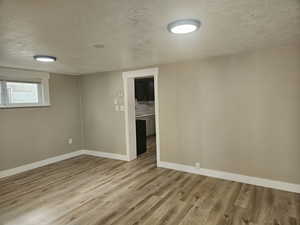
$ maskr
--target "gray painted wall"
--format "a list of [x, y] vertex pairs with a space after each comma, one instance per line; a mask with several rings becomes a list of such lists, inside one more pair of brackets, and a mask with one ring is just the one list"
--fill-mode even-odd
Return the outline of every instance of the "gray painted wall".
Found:
[[[206, 168], [295, 183], [300, 183], [300, 72], [300, 46], [290, 46], [290, 47], [262, 50], [235, 55], [160, 66], [159, 83], [161, 148], [161, 160], [193, 166], [196, 162], [200, 162], [202, 167]], [[77, 77], [51, 75], [50, 88], [52, 106], [48, 108], [18, 109], [0, 110], [0, 169], [10, 168], [80, 149], [86, 149], [121, 154], [126, 154], [125, 143], [124, 113], [114, 111], [114, 100], [123, 89], [121, 72], [109, 72]], [[73, 137], [75, 142], [72, 146], [67, 144], [67, 137]], [[79, 111], [80, 92], [82, 96], [82, 107]], [[81, 147], [81, 134], [85, 135]]]
[[125, 119], [124, 112], [115, 111], [114, 106], [114, 99], [117, 98], [120, 102], [124, 98], [119, 96], [120, 92], [123, 93], [123, 82], [120, 72], [109, 72], [111, 73], [89, 75], [81, 77], [82, 95], [82, 99], [83, 105], [82, 109], [83, 121], [83, 130], [85, 143], [84, 147], [88, 150], [93, 150], [126, 155], [125, 128]]
[[[30, 108], [0, 109], [0, 170], [8, 169], [41, 160], [60, 155], [81, 149], [80, 116], [80, 100], [79, 78], [74, 76], [58, 75], [51, 74], [50, 79], [50, 87], [51, 106], [42, 108]], [[73, 144], [69, 146], [68, 141], [69, 136], [73, 138]]]
[[[161, 160], [171, 162], [194, 166], [196, 162], [200, 162], [202, 167], [253, 176], [278, 180], [294, 183], [300, 183], [300, 100], [300, 48], [293, 46], [282, 48], [263, 50], [190, 62], [165, 65], [160, 66], [159, 82], [161, 149]], [[85, 147], [89, 149], [125, 154], [125, 144], [124, 117], [122, 113], [115, 112], [113, 106], [114, 93], [122, 88], [122, 72], [113, 73], [103, 73], [83, 77], [83, 85], [84, 119]]]
[[204, 61], [193, 62], [171, 65], [161, 66], [159, 79], [160, 115], [161, 147], [161, 160], [194, 166], [196, 162], [200, 162], [202, 167], [206, 168], [295, 183], [300, 183], [300, 72], [300, 48], [289, 47], [246, 53], [233, 56], [220, 57]]

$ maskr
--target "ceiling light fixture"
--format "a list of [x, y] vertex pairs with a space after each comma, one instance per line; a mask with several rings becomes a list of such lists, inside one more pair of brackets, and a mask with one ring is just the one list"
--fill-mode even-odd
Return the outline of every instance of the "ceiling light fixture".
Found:
[[32, 57], [37, 61], [42, 62], [53, 62], [57, 60], [57, 58], [53, 56], [41, 55], [36, 55]]
[[199, 20], [191, 19], [185, 19], [183, 20], [177, 20], [168, 24], [167, 28], [171, 33], [178, 34], [185, 34], [189, 33], [194, 32], [199, 29], [200, 25], [201, 27], [201, 23]]

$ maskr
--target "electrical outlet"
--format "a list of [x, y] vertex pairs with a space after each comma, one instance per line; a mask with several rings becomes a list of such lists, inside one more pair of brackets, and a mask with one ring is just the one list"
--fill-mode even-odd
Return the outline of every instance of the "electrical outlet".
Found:
[[200, 168], [200, 163], [198, 162], [196, 162], [195, 165], [196, 168]]
[[68, 143], [70, 146], [73, 142], [73, 139], [71, 138], [68, 139]]

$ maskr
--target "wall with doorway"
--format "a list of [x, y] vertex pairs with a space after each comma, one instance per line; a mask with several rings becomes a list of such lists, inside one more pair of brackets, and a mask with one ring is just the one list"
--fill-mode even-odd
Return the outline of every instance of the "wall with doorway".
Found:
[[[194, 166], [196, 162], [200, 162], [203, 168], [218, 170], [300, 184], [300, 166], [299, 162], [300, 154], [300, 101], [300, 46], [289, 46], [242, 53], [236, 55], [217, 57], [206, 60], [200, 60], [159, 66], [159, 78], [158, 83], [159, 89], [161, 160], [171, 162]], [[82, 77], [83, 85], [85, 145], [89, 149], [125, 154], [125, 147], [124, 114], [113, 111], [113, 100], [115, 92], [122, 89], [122, 72], [114, 72]]]

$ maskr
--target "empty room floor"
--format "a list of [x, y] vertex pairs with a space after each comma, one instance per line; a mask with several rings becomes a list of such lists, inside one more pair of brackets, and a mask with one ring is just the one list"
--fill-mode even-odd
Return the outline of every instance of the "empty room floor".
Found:
[[227, 224], [284, 224], [295, 225], [300, 224], [300, 194], [286, 192], [191, 174], [156, 167], [155, 160], [155, 151], [151, 151], [142, 155], [139, 159], [129, 162], [101, 158], [89, 156], [81, 156], [6, 178], [0, 179], [0, 225], [52, 224], [61, 225], [69, 224], [76, 225], [96, 225], [113, 224], [118, 225], [143, 224], [152, 225], [156, 224], [185, 225], [204, 224], [208, 225]]

